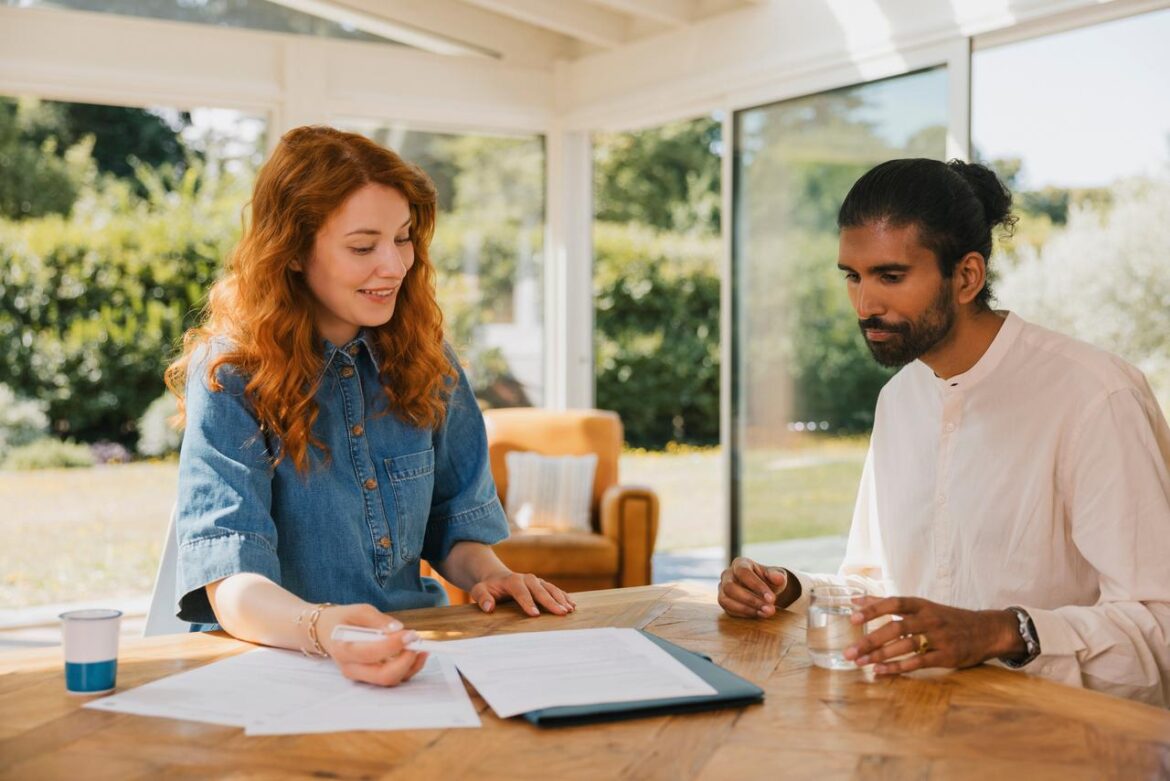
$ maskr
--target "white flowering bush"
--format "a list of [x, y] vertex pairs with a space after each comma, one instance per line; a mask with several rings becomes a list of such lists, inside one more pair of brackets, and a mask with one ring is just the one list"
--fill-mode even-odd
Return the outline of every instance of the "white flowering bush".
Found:
[[1055, 232], [1039, 250], [1026, 245], [1004, 259], [997, 289], [999, 304], [1031, 321], [1086, 341], [1123, 357], [1146, 373], [1163, 408], [1170, 410], [1170, 175], [1164, 178], [1127, 181], [1114, 186], [1111, 206], [1084, 205], [1071, 209], [1065, 229]]
[[138, 422], [139, 439], [137, 445], [137, 450], [141, 455], [149, 457], [159, 457], [179, 452], [183, 434], [169, 422], [178, 413], [178, 402], [174, 395], [167, 391], [153, 401]]
[[44, 436], [48, 428], [47, 404], [36, 400], [20, 398], [8, 385], [0, 383], [0, 461], [12, 449], [28, 444]]

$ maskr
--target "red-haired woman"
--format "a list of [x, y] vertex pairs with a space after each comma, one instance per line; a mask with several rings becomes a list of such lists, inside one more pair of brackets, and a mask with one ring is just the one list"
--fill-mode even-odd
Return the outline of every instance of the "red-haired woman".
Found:
[[[488, 546], [507, 536], [507, 525], [491, 479], [482, 417], [465, 377], [444, 340], [428, 247], [435, 228], [436, 200], [433, 184], [421, 170], [361, 136], [318, 126], [288, 131], [258, 175], [245, 232], [209, 296], [205, 323], [186, 334], [184, 354], [167, 370], [167, 384], [182, 400], [186, 426], [179, 473], [177, 615], [196, 625], [216, 624], [243, 640], [330, 656], [351, 679], [386, 685], [405, 681], [422, 667], [426, 655], [405, 649], [417, 636], [386, 612], [446, 603], [437, 581], [419, 576], [423, 558], [490, 612], [499, 600], [514, 599], [527, 614], [572, 612], [573, 600], [551, 583], [507, 570]], [[333, 641], [330, 630], [341, 623], [382, 629], [385, 638], [368, 644]]]

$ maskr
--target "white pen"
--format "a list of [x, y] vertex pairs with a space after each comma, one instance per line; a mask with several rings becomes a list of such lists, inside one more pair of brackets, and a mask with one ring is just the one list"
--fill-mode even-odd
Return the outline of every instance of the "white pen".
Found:
[[[334, 641], [353, 642], [370, 642], [379, 640], [385, 637], [385, 630], [342, 624], [337, 624], [331, 633], [331, 637]], [[407, 650], [418, 652], [444, 653], [449, 654], [457, 652], [453, 649], [445, 648], [445, 642], [418, 639], [405, 646]]]

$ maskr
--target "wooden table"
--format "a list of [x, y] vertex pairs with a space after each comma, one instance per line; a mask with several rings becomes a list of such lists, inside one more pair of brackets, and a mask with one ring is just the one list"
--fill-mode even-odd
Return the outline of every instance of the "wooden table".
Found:
[[[279, 737], [245, 737], [242, 729], [81, 709], [82, 700], [64, 694], [59, 649], [0, 656], [0, 778], [393, 778], [416, 779], [804, 778], [979, 779], [1170, 779], [1170, 712], [989, 667], [930, 677], [868, 680], [862, 672], [830, 672], [811, 667], [804, 645], [804, 621], [792, 614], [765, 622], [724, 616], [708, 594], [676, 585], [580, 593], [578, 613], [566, 618], [526, 619], [507, 604], [490, 616], [468, 606], [401, 612], [406, 625], [444, 637], [606, 626], [640, 627], [697, 651], [767, 689], [766, 703], [746, 708], [579, 727], [540, 729], [518, 719], [501, 721], [473, 694], [483, 729], [361, 732]], [[181, 635], [123, 643], [118, 684], [124, 689], [234, 654], [252, 646], [221, 636]]]

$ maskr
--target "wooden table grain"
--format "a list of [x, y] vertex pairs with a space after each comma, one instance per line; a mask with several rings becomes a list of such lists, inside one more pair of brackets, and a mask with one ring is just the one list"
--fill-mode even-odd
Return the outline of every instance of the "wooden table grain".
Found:
[[[248, 738], [237, 728], [81, 709], [84, 699], [65, 695], [59, 649], [22, 652], [0, 658], [0, 778], [136, 779], [140, 778], [633, 779], [885, 778], [896, 779], [1170, 779], [1170, 712], [1098, 693], [1073, 689], [991, 666], [932, 676], [873, 680], [860, 672], [829, 672], [811, 666], [804, 645], [804, 618], [789, 614], [764, 622], [726, 617], [708, 594], [688, 587], [667, 585], [577, 594], [579, 610], [570, 617], [525, 618], [507, 604], [488, 616], [469, 606], [411, 611], [398, 614], [408, 625], [436, 639], [525, 631], [614, 626], [643, 628], [693, 650], [705, 652], [722, 665], [767, 689], [765, 703], [745, 708], [544, 730], [519, 719], [499, 720], [473, 692], [484, 728]], [[122, 690], [244, 651], [252, 646], [222, 636], [182, 635], [125, 642], [120, 654], [118, 687]]]

